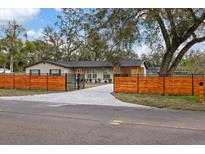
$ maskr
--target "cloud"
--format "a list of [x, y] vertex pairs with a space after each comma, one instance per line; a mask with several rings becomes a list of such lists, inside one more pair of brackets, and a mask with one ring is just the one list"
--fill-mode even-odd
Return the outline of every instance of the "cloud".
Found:
[[43, 30], [41, 27], [38, 31], [30, 30], [27, 32], [28, 37], [32, 39], [41, 39], [43, 35], [43, 33], [42, 35]]
[[6, 22], [11, 20], [15, 20], [22, 23], [23, 22], [25, 22], [32, 19], [32, 18], [40, 12], [40, 9], [37, 8], [33, 9], [26, 8], [24, 9], [15, 8], [11, 9], [5, 9], [1, 8], [0, 11], [0, 22]]
[[63, 10], [60, 8], [54, 8], [57, 12], [61, 12]]
[[138, 45], [136, 52], [137, 50], [138, 55], [141, 56], [142, 54], [146, 54], [150, 52], [151, 51], [150, 47], [146, 46], [148, 45], [143, 44], [139, 46]]

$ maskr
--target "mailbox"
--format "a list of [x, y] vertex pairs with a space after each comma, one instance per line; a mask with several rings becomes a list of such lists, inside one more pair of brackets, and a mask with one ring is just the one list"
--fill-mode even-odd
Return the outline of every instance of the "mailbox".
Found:
[[199, 82], [199, 86], [203, 86], [203, 81], [201, 79]]

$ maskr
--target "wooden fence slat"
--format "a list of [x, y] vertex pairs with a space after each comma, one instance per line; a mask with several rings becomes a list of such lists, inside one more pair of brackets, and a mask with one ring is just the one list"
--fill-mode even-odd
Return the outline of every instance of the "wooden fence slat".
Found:
[[40, 89], [57, 90], [65, 90], [65, 77], [63, 76], [32, 76], [24, 74], [24, 75], [15, 74], [15, 76], [12, 74], [1, 74], [0, 77], [0, 88], [9, 88], [26, 89]]
[[[199, 91], [199, 87], [198, 84], [200, 80], [203, 80], [205, 84], [205, 77], [203, 76], [186, 75], [182, 76], [168, 76], [164, 77], [156, 76], [138, 76], [140, 75], [133, 77], [122, 77], [114, 76], [114, 92], [130, 92], [141, 93], [160, 94], [183, 94], [194, 95], [198, 95]], [[204, 89], [204, 94], [205, 92], [205, 87]]]

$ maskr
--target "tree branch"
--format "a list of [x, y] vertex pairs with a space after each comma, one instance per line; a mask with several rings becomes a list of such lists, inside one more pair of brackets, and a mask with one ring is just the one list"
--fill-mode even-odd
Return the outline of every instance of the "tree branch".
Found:
[[189, 38], [200, 25], [205, 19], [205, 11], [204, 11], [200, 18], [184, 33], [179, 39], [180, 40], [179, 43], [180, 44]]
[[[142, 18], [142, 16], [147, 14], [146, 10], [144, 9], [139, 9], [138, 11], [137, 9], [135, 13], [130, 15], [131, 16], [127, 16], [123, 22], [124, 22], [124, 24], [128, 21], [135, 18], [136, 24], [139, 20], [141, 16]], [[143, 12], [144, 11], [146, 12]]]
[[163, 21], [159, 14], [157, 16], [157, 21], [160, 27], [163, 37], [165, 41], [166, 47], [168, 50], [170, 47], [170, 41], [168, 33]]
[[173, 36], [173, 40], [176, 40], [178, 36], [177, 35], [176, 31], [176, 27], [173, 16], [171, 12], [171, 9], [165, 9], [169, 20], [170, 21], [171, 29], [171, 35]]
[[192, 17], [194, 20], [195, 21], [199, 20], [198, 19], [193, 10], [194, 9], [188, 8], [189, 12], [190, 12]]
[[205, 36], [202, 37], [193, 39], [193, 40], [189, 42], [183, 47], [179, 53], [170, 67], [168, 71], [168, 74], [174, 73], [173, 72], [176, 68], [187, 51], [194, 45], [201, 42], [205, 41]]

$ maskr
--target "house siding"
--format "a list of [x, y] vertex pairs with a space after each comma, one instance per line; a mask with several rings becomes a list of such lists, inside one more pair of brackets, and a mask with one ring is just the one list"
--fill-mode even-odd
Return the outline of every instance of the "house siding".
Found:
[[134, 68], [134, 66], [117, 68], [115, 71], [116, 73], [123, 74], [129, 74], [136, 75], [137, 74], [146, 75], [146, 67], [143, 63], [140, 67], [136, 66]]
[[111, 78], [113, 82], [113, 69], [111, 68], [86, 68], [85, 70], [84, 68], [85, 79], [88, 79], [88, 73], [89, 75], [88, 71], [91, 69], [95, 69], [97, 76], [96, 80], [97, 78], [97, 80], [100, 79], [101, 79], [102, 83], [103, 82], [105, 81], [103, 77], [105, 72], [108, 74], [110, 74], [110, 80]]
[[[60, 69], [62, 74], [68, 73], [76, 73], [85, 74], [85, 79], [88, 79], [88, 73], [90, 69], [94, 69], [97, 75], [97, 76], [96, 80], [100, 79], [102, 81], [100, 82], [105, 82], [104, 78], [103, 77], [105, 72], [108, 74], [110, 74], [110, 80], [111, 78], [113, 82], [113, 74], [115, 73], [132, 74], [146, 74], [146, 68], [144, 64], [143, 64], [139, 67], [123, 67], [116, 69], [117, 68], [107, 67], [99, 67], [81, 68], [70, 68], [62, 67], [57, 65], [44, 62], [40, 63], [39, 63], [26, 68], [26, 73], [30, 73], [30, 70], [33, 69], [39, 69], [41, 74], [45, 74], [50, 72], [50, 69]], [[95, 80], [96, 79], [92, 78], [92, 82], [95, 82]], [[108, 79], [105, 80], [108, 82]]]
[[71, 69], [62, 67], [47, 63], [42, 63], [44, 62], [37, 64], [26, 68], [26, 73], [30, 73], [30, 70], [35, 69], [40, 69], [40, 73], [43, 74], [49, 73], [50, 71], [50, 69], [60, 69], [62, 74], [67, 73], [73, 73], [73, 70]]

